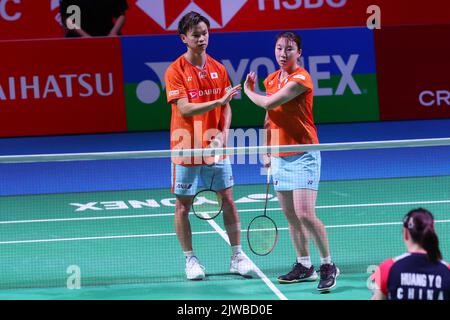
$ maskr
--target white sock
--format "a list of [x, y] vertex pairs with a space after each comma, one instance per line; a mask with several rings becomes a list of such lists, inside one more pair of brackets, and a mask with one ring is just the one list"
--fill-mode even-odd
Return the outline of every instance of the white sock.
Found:
[[321, 261], [321, 265], [326, 264], [330, 264], [332, 263], [331, 256], [327, 256], [329, 257], [325, 257], [320, 259]]
[[236, 245], [231, 247], [233, 255], [234, 254], [241, 253], [242, 251], [242, 246], [240, 245]]
[[195, 256], [194, 251], [185, 251], [187, 252], [183, 252], [186, 258], [189, 258]]
[[306, 268], [310, 268], [312, 265], [310, 256], [306, 256], [304, 257], [297, 257], [297, 263], [299, 263], [306, 267]]

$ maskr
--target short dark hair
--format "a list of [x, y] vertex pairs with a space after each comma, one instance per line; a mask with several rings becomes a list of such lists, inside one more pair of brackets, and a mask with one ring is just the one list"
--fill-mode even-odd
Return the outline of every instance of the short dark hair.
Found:
[[182, 34], [186, 35], [186, 33], [200, 23], [204, 22], [207, 26], [209, 30], [210, 24], [209, 20], [205, 17], [196, 12], [192, 11], [190, 11], [190, 12], [183, 16], [178, 25], [178, 32], [180, 35]]
[[301, 37], [297, 33], [290, 31], [286, 31], [279, 33], [276, 37], [276, 39], [275, 44], [281, 38], [286, 38], [289, 40], [294, 41], [297, 45], [298, 49], [302, 49], [302, 41]]

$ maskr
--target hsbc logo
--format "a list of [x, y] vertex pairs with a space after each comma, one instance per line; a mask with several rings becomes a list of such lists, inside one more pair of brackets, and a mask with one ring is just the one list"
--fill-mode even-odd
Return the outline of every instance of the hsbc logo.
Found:
[[[226, 26], [249, 0], [234, 0], [232, 1], [208, 0], [208, 8], [203, 8], [196, 2], [201, 2], [195, 0], [191, 0], [187, 6], [183, 7], [180, 5], [180, 1], [166, 0], [139, 0], [135, 3], [141, 10], [156, 22], [159, 26], [165, 30], [177, 30], [179, 21], [187, 13], [191, 11], [195, 11], [206, 17], [210, 22], [212, 29], [220, 29]], [[206, 1], [201, 1], [203, 3]]]
[[260, 11], [266, 11], [266, 3], [272, 3], [274, 10], [280, 10], [282, 6], [285, 10], [294, 10], [299, 9], [303, 6], [306, 9], [316, 9], [321, 8], [326, 5], [332, 8], [340, 8], [345, 6], [348, 0], [295, 0], [291, 1], [281, 0], [258, 0], [258, 7]]

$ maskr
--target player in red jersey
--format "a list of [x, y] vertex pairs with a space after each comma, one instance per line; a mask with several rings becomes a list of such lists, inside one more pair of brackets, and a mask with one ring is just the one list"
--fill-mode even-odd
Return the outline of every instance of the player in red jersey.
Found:
[[[332, 261], [330, 254], [326, 230], [323, 224], [316, 215], [315, 206], [320, 175], [321, 160], [319, 152], [291, 152], [285, 153], [272, 154], [270, 158], [270, 164], [272, 168], [274, 186], [281, 206], [289, 222], [291, 237], [297, 252], [297, 260], [292, 270], [288, 274], [278, 277], [279, 283], [294, 283], [308, 281], [315, 281], [318, 277], [310, 258], [309, 251], [309, 235], [312, 235], [321, 254], [320, 279], [317, 289], [321, 291], [328, 291], [335, 287], [339, 270]], [[313, 82], [309, 73], [298, 64], [302, 52], [301, 45], [301, 38], [293, 32], [283, 32], [276, 37], [275, 54], [280, 69], [267, 77], [264, 82], [267, 96], [259, 95], [254, 90], [256, 83], [256, 75], [253, 71], [248, 74], [244, 87], [245, 93], [256, 105], [267, 110], [265, 127], [269, 129], [269, 145], [274, 146], [280, 145], [317, 144], [318, 140], [316, 129], [313, 119]]]
[[[231, 121], [231, 109], [229, 103], [234, 96], [240, 91], [241, 85], [231, 87], [225, 67], [206, 53], [209, 37], [209, 20], [195, 12], [189, 12], [180, 20], [178, 29], [181, 39], [187, 48], [187, 52], [170, 65], [165, 75], [167, 99], [172, 108], [171, 129], [171, 149], [209, 148], [212, 141], [218, 141], [221, 145], [226, 146], [227, 134]], [[224, 224], [232, 249], [230, 272], [237, 273], [246, 276], [254, 276], [254, 266], [242, 251], [240, 240], [240, 219], [233, 200], [232, 192], [233, 180], [231, 164], [228, 157], [222, 157], [218, 162], [213, 163], [211, 157], [172, 157], [172, 191], [176, 196], [175, 221], [176, 232], [180, 243], [186, 257], [186, 275], [188, 279], [197, 280], [205, 278], [204, 268], [194, 253], [192, 245], [192, 233], [188, 215], [199, 184], [200, 178], [207, 187], [213, 179], [212, 189], [216, 191], [222, 200]], [[210, 178], [214, 171], [214, 179]]]

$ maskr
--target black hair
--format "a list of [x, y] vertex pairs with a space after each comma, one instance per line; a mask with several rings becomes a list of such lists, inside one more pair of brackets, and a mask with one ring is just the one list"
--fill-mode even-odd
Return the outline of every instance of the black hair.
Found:
[[442, 256], [441, 252], [439, 248], [439, 240], [434, 228], [434, 218], [432, 214], [427, 210], [423, 208], [418, 208], [410, 211], [406, 214], [403, 220], [403, 225], [409, 232], [413, 241], [421, 246], [425, 250], [430, 261], [435, 262], [442, 260]]
[[189, 30], [190, 30], [203, 21], [207, 26], [209, 30], [210, 24], [209, 20], [205, 17], [196, 12], [192, 11], [190, 11], [190, 12], [183, 16], [178, 25], [178, 32], [180, 35], [182, 34], [186, 35]]
[[297, 33], [290, 31], [285, 31], [278, 34], [277, 34], [276, 38], [275, 43], [281, 38], [285, 38], [289, 40], [294, 41], [297, 45], [298, 49], [302, 49], [302, 41], [301, 37]]

